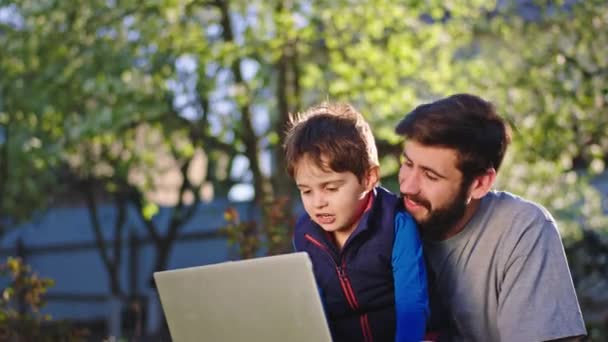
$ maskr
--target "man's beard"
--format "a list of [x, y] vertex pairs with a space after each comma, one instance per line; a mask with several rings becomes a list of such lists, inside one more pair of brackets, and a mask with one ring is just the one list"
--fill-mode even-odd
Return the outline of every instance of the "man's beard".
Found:
[[468, 187], [463, 182], [456, 196], [447, 204], [441, 207], [433, 209], [430, 202], [423, 197], [402, 195], [426, 208], [429, 214], [423, 221], [416, 221], [419, 227], [420, 233], [423, 239], [439, 240], [443, 238], [465, 214], [468, 196]]

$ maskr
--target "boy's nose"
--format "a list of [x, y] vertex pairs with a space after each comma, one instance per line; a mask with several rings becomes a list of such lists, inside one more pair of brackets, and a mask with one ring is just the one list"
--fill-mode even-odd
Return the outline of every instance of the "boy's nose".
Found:
[[326, 200], [324, 195], [322, 194], [317, 194], [314, 198], [313, 205], [318, 208], [321, 208], [327, 205], [327, 200]]

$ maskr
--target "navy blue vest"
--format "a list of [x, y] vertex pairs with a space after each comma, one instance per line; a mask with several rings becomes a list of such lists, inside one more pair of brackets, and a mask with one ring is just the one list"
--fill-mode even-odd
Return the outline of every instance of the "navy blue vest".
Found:
[[396, 210], [400, 202], [397, 197], [383, 188], [377, 187], [371, 209], [365, 212], [356, 228], [346, 242], [341, 252], [325, 231], [312, 221], [306, 213], [297, 222], [294, 235], [294, 244], [297, 251], [306, 251], [312, 260], [316, 280], [321, 292], [334, 342], [379, 341], [395, 341], [395, 310], [394, 287], [392, 265], [392, 249], [394, 238], [394, 220]]

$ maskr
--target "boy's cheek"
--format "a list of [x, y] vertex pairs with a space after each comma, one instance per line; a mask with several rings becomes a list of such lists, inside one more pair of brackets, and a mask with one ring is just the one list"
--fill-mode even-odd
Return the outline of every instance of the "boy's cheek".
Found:
[[305, 210], [305, 211], [309, 212], [310, 204], [308, 200], [303, 196], [301, 195], [300, 197], [302, 201], [302, 204]]

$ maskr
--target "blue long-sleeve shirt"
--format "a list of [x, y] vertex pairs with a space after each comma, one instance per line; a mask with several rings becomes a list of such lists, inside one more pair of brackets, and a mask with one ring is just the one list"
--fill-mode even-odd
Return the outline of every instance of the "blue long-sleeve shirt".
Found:
[[422, 245], [416, 225], [412, 217], [405, 212], [398, 212], [395, 216], [395, 237], [393, 246], [392, 259], [395, 292], [396, 326], [396, 336], [395, 340], [399, 342], [423, 340], [427, 320], [429, 316], [429, 305], [427, 283], [427, 279], [422, 250]]

